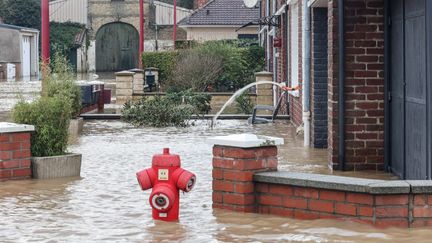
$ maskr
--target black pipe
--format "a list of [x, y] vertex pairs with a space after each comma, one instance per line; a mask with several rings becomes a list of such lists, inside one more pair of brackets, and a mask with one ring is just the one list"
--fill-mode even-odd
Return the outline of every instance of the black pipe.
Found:
[[384, 3], [385, 29], [384, 27], [384, 52], [385, 50], [384, 57], [384, 85], [385, 89], [384, 100], [384, 106], [385, 104], [384, 110], [385, 114], [384, 115], [384, 165], [386, 171], [390, 171], [390, 148], [391, 150], [390, 143], [390, 106], [389, 102], [390, 102], [389, 96], [390, 88], [390, 46], [391, 44], [389, 38], [390, 25], [389, 20], [389, 13], [390, 8], [389, 4], [389, 0], [385, 0]]
[[338, 165], [340, 170], [343, 171], [345, 170], [345, 130], [344, 132], [345, 124], [345, 113], [344, 115], [345, 107], [344, 87], [345, 73], [345, 41], [344, 43], [345, 35], [344, 8], [344, 0], [338, 0], [338, 19], [339, 27], [338, 25], [339, 38], [338, 42], [339, 56], [338, 61], [339, 59], [339, 70], [338, 95], [339, 93], [338, 100], [338, 115], [339, 113], [338, 121], [339, 125], [338, 129], [339, 133], [338, 154]]

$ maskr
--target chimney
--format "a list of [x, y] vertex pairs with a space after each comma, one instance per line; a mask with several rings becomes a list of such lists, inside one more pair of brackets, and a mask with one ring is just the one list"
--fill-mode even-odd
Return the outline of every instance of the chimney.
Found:
[[194, 9], [197, 9], [202, 7], [210, 1], [208, 0], [194, 0]]

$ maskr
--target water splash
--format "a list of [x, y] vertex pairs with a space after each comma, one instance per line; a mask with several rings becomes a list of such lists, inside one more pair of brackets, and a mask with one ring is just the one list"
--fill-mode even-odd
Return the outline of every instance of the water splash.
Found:
[[286, 85], [284, 84], [286, 83], [279, 83], [271, 81], [256, 81], [258, 82], [251, 83], [240, 89], [236, 91], [213, 118], [211, 124], [212, 129], [216, 123], [216, 121], [217, 119], [226, 108], [228, 106], [239, 96], [248, 89], [255, 85], [266, 84], [272, 84], [280, 88], [281, 88]]

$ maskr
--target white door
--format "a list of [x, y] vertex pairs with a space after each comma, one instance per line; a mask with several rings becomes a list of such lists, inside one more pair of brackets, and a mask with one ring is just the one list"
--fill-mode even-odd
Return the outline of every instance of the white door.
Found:
[[24, 36], [23, 39], [23, 53], [22, 70], [23, 77], [30, 76], [31, 70], [31, 58], [30, 37], [26, 36]]

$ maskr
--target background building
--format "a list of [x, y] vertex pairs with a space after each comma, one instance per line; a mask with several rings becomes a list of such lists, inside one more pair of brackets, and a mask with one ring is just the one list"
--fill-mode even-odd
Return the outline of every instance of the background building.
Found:
[[257, 21], [259, 18], [259, 9], [249, 9], [244, 6], [243, 0], [216, 0], [206, 1], [203, 0], [194, 2], [197, 8], [191, 15], [183, 19], [178, 25], [187, 32], [187, 40], [193, 40], [201, 42], [213, 40], [247, 39], [257, 39], [258, 35], [257, 34], [258, 29], [257, 25], [253, 25], [242, 28], [245, 25], [253, 21]]
[[0, 55], [0, 62], [3, 78], [6, 78], [6, 64], [14, 64], [16, 72], [14, 76], [18, 78], [22, 77], [26, 78], [32, 76], [39, 76], [39, 51], [38, 47], [39, 39], [39, 30], [28, 28], [4, 24], [0, 24], [0, 44], [1, 48]]

